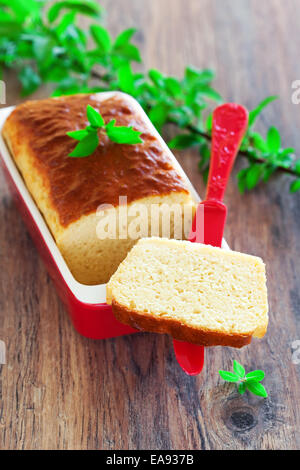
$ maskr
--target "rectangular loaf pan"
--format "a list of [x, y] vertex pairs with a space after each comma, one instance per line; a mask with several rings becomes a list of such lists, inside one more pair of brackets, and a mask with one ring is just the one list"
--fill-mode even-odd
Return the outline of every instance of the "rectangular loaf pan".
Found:
[[[118, 322], [114, 317], [110, 306], [106, 305], [106, 293], [105, 284], [89, 286], [81, 284], [74, 278], [61, 254], [43, 217], [28, 190], [13, 160], [1, 134], [2, 126], [14, 107], [0, 109], [0, 156], [6, 179], [17, 206], [46, 266], [51, 277], [56, 285], [57, 291], [68, 311], [75, 329], [84, 336], [95, 339], [102, 339], [137, 332], [131, 328]], [[142, 114], [149, 127], [149, 131], [155, 135], [171, 158], [175, 166], [186, 182], [194, 200], [197, 202], [201, 200], [181, 167], [141, 107], [134, 98], [130, 97], [138, 113]], [[99, 94], [103, 100], [118, 94], [120, 92], [104, 92]]]

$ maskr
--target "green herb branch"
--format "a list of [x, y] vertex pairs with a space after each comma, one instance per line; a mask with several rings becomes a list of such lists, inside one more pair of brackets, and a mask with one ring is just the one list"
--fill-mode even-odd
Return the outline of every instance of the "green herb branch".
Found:
[[220, 369], [219, 373], [222, 379], [228, 382], [236, 383], [238, 392], [243, 395], [247, 389], [249, 391], [253, 394], [264, 398], [268, 396], [267, 392], [264, 386], [260, 382], [265, 378], [265, 373], [261, 370], [255, 370], [246, 374], [244, 367], [234, 359], [233, 366], [233, 372], [221, 370]]
[[[10, 68], [17, 72], [22, 86], [22, 96], [28, 96], [43, 84], [50, 82], [54, 88], [53, 96], [83, 92], [93, 92], [113, 90], [121, 90], [132, 95], [138, 100], [160, 132], [170, 123], [178, 133], [169, 143], [170, 147], [176, 149], [195, 148], [199, 156], [199, 169], [206, 179], [208, 171], [211, 139], [211, 111], [213, 103], [217, 104], [222, 102], [224, 98], [211, 86], [215, 77], [213, 71], [209, 69], [200, 70], [187, 66], [181, 79], [164, 75], [156, 69], [143, 73], [134, 73], [132, 65], [141, 62], [140, 52], [132, 40], [135, 33], [135, 28], [126, 29], [114, 38], [100, 22], [104, 11], [94, 0], [71, 0], [57, 1], [49, 6], [49, 2], [37, 0], [0, 0], [0, 79], [2, 70]], [[237, 174], [238, 186], [241, 192], [255, 188], [260, 183], [266, 183], [272, 175], [283, 173], [291, 177], [290, 192], [300, 191], [300, 161], [295, 158], [294, 148], [283, 148], [279, 130], [272, 125], [264, 136], [255, 130], [256, 121], [265, 108], [277, 98], [272, 96], [262, 101], [250, 114], [249, 129], [243, 141], [239, 155], [243, 157], [246, 163], [245, 167]], [[91, 130], [87, 133], [76, 134], [80, 145], [85, 138], [91, 149], [96, 144], [97, 134]], [[80, 15], [90, 18], [91, 24], [86, 30], [77, 25]]]
[[96, 149], [99, 144], [99, 136], [102, 134], [106, 134], [110, 140], [119, 144], [138, 144], [143, 142], [141, 138], [140, 139], [141, 132], [135, 130], [131, 127], [121, 126], [116, 126], [116, 120], [114, 119], [105, 124], [104, 120], [100, 113], [90, 105], [87, 105], [87, 117], [90, 124], [83, 129], [67, 132], [67, 135], [73, 139], [79, 142], [69, 156], [78, 158], [90, 156]]

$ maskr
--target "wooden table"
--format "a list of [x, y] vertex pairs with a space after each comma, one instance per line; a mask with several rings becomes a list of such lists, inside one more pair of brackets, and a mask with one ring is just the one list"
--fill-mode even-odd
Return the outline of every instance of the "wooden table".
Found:
[[[292, 449], [300, 448], [300, 365], [292, 362], [292, 342], [300, 338], [300, 295], [299, 290], [300, 268], [300, 194], [289, 195], [289, 177], [279, 177], [247, 194], [240, 195], [233, 177], [226, 199], [230, 210], [226, 233], [231, 248], [262, 256], [267, 264], [270, 305], [270, 325], [266, 337], [241, 350], [226, 348], [207, 349], [205, 369], [201, 375], [193, 378], [185, 375], [175, 361], [170, 337], [151, 334], [141, 334], [102, 341], [93, 341], [79, 336], [73, 329], [63, 306], [12, 201], [1, 173], [0, 238], [1, 273], [0, 292], [0, 338], [7, 343], [7, 364], [0, 367], [0, 447], [6, 449]], [[168, 74], [181, 75], [186, 64], [215, 68], [217, 73], [216, 87], [226, 99], [240, 102], [251, 108], [267, 95], [279, 94], [281, 99], [266, 110], [260, 123], [262, 130], [273, 124], [280, 128], [285, 146], [295, 146], [300, 156], [299, 136], [300, 120], [299, 108], [291, 102], [291, 82], [300, 78], [300, 66], [298, 45], [299, 5], [298, 0], [154, 0], [148, 1], [130, 0], [101, 1], [108, 11], [107, 22], [114, 35], [129, 26], [138, 26], [137, 43], [141, 48], [146, 68], [155, 67]], [[269, 399], [263, 399], [248, 395], [238, 396], [232, 385], [223, 383], [218, 376], [219, 368], [230, 369], [233, 359], [240, 361], [248, 369], [261, 368], [266, 371], [265, 385], [269, 392]], [[198, 154], [191, 152], [177, 154], [179, 159], [199, 192], [203, 194], [202, 178], [197, 171]], [[7, 105], [20, 101], [17, 86], [9, 77]], [[44, 97], [48, 91], [44, 89], [37, 94]], [[242, 158], [236, 167], [244, 165]]]

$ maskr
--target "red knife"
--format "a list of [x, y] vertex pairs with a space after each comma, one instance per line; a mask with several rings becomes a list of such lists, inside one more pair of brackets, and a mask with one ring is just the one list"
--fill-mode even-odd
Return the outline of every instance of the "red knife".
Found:
[[[200, 203], [199, 202], [188, 241], [209, 244], [213, 246], [221, 247], [226, 219], [227, 209], [224, 203], [222, 202], [230, 174], [243, 137], [247, 129], [248, 123], [248, 111], [243, 107], [237, 104], [231, 103], [227, 103], [216, 108], [213, 114], [212, 137], [212, 145], [210, 165], [206, 195], [205, 200]], [[204, 346], [197, 345], [185, 342], [174, 340], [173, 342], [176, 359], [184, 371], [189, 375], [196, 375], [200, 373], [204, 364]]]

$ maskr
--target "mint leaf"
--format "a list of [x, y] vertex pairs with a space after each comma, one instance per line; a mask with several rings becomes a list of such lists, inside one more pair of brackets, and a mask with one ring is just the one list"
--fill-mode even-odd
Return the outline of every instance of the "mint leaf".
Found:
[[67, 132], [67, 135], [72, 138], [79, 141], [83, 140], [89, 133], [88, 130], [84, 129], [80, 129], [82, 130], [79, 130]]
[[281, 144], [281, 140], [279, 132], [275, 127], [271, 127], [268, 132], [267, 135], [267, 142], [268, 148], [270, 152], [276, 154], [280, 149]]
[[91, 25], [90, 30], [92, 36], [94, 40], [99, 47], [104, 53], [108, 53], [110, 51], [112, 44], [110, 36], [107, 30], [101, 26], [97, 25]]
[[297, 174], [300, 175], [300, 160], [297, 160], [294, 165], [294, 169]]
[[251, 128], [254, 124], [256, 120], [259, 115], [267, 105], [274, 101], [278, 99], [278, 96], [272, 96], [268, 97], [261, 102], [260, 102], [258, 106], [249, 113], [249, 122], [248, 127]]
[[26, 96], [32, 93], [41, 85], [42, 81], [39, 75], [29, 66], [25, 66], [20, 72], [18, 76], [22, 84], [22, 96]]
[[246, 179], [246, 186], [248, 190], [251, 190], [252, 189], [259, 183], [263, 168], [262, 167], [260, 164], [253, 164], [248, 170], [247, 168]]
[[260, 381], [264, 379], [265, 375], [264, 371], [260, 370], [256, 370], [247, 374], [246, 377], [247, 380], [252, 380], [260, 382]]
[[235, 374], [239, 376], [239, 378], [244, 378], [245, 374], [245, 370], [243, 366], [235, 360], [233, 362], [233, 369]]
[[241, 194], [243, 194], [247, 188], [246, 177], [248, 169], [242, 169], [237, 173], [238, 187], [239, 190]]
[[208, 86], [201, 87], [199, 90], [202, 95], [205, 95], [206, 98], [210, 99], [219, 103], [223, 101], [223, 100], [220, 94], [215, 90], [209, 86], [207, 85]]
[[237, 374], [227, 371], [219, 370], [219, 373], [222, 379], [229, 382], [238, 382], [240, 378], [239, 377]]
[[238, 387], [238, 391], [240, 395], [243, 395], [245, 393], [246, 389], [246, 384], [247, 383], [243, 382], [239, 384]]
[[99, 112], [90, 105], [87, 105], [87, 117], [92, 127], [99, 128], [103, 126], [104, 126], [105, 123], [102, 117]]
[[191, 86], [195, 85], [196, 84], [208, 84], [212, 82], [215, 77], [215, 74], [213, 70], [209, 69], [205, 69], [201, 70], [194, 68], [196, 67], [187, 66], [185, 70], [185, 81]]
[[296, 179], [298, 180], [293, 181], [290, 186], [290, 192], [293, 193], [294, 193], [300, 190], [300, 179]]
[[127, 63], [119, 68], [118, 73], [119, 86], [122, 92], [123, 91], [129, 94], [134, 94], [134, 79], [132, 71], [129, 63]]
[[165, 103], [160, 103], [160, 102], [153, 106], [149, 113], [149, 117], [152, 122], [157, 128], [159, 131], [163, 125], [164, 125], [166, 121], [168, 116], [169, 108], [167, 104]]
[[254, 381], [247, 381], [246, 384], [247, 389], [252, 393], [255, 395], [259, 396], [264, 397], [264, 398], [268, 396], [268, 394], [265, 388], [261, 383]]
[[254, 146], [255, 147], [262, 152], [267, 152], [268, 150], [268, 145], [267, 143], [260, 134], [253, 132], [252, 134], [251, 132], [250, 139], [251, 139]]
[[54, 3], [50, 8], [47, 15], [50, 23], [54, 22], [58, 17], [60, 13], [63, 9], [70, 9], [85, 15], [93, 17], [99, 17], [103, 9], [97, 3], [90, 0], [85, 0], [83, 3], [82, 0], [68, 0], [66, 1], [62, 1]]
[[207, 118], [205, 122], [205, 127], [207, 131], [207, 132], [211, 133], [212, 129], [213, 119], [213, 115], [214, 114], [210, 113]]
[[89, 132], [87, 136], [82, 139], [76, 146], [73, 151], [68, 155], [71, 157], [75, 157], [77, 158], [86, 157], [92, 154], [96, 149], [99, 143], [99, 139], [96, 131], [92, 132]]
[[168, 142], [168, 146], [172, 149], [178, 149], [178, 150], [187, 148], [193, 146], [197, 145], [201, 142], [202, 138], [197, 135], [193, 134], [178, 134], [178, 135], [174, 137], [171, 141]]
[[149, 77], [157, 87], [164, 87], [164, 77], [162, 73], [155, 69], [151, 69], [148, 73]]
[[137, 47], [133, 44], [128, 43], [118, 47], [117, 51], [120, 56], [125, 60], [129, 61], [130, 60], [138, 62], [142, 62], [141, 61], [140, 53]]
[[135, 130], [131, 127], [121, 126], [117, 126], [108, 125], [106, 128], [107, 134], [110, 140], [117, 143], [122, 144], [138, 144], [143, 142], [141, 138], [140, 139], [141, 132]]
[[126, 44], [130, 41], [131, 37], [135, 34], [136, 30], [136, 28], [130, 28], [123, 31], [119, 34], [115, 40], [114, 44], [114, 48], [117, 48]]
[[175, 98], [179, 97], [181, 94], [181, 86], [180, 82], [176, 79], [172, 77], [167, 77], [166, 79], [165, 77], [164, 83], [166, 90], [168, 94]]

